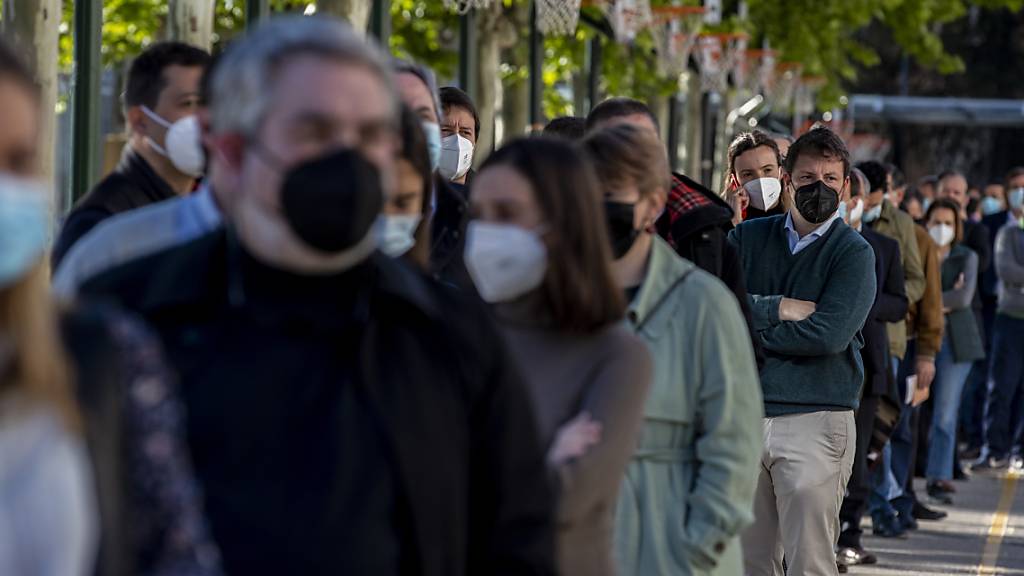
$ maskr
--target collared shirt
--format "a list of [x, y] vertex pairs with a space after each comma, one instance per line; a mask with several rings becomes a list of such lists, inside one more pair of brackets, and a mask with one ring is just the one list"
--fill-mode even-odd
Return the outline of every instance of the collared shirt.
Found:
[[209, 186], [204, 184], [199, 190], [188, 196], [175, 198], [116, 215], [101, 223], [75, 244], [58, 266], [53, 279], [53, 291], [58, 297], [73, 298], [83, 283], [101, 273], [125, 263], [190, 241], [216, 229], [222, 222], [222, 215], [213, 198]]
[[840, 218], [838, 211], [820, 226], [802, 238], [799, 235], [794, 226], [791, 213], [787, 213], [785, 225], [790, 249], [792, 254], [797, 254], [812, 244], [828, 232], [833, 223]]

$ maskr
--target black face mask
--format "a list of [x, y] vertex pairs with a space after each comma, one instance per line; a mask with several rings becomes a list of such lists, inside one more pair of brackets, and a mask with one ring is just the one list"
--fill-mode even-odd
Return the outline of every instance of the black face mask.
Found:
[[839, 202], [839, 192], [819, 180], [813, 183], [797, 188], [795, 194], [795, 205], [800, 215], [811, 224], [820, 224], [826, 221], [836, 212]]
[[355, 246], [365, 239], [375, 222], [382, 206], [382, 194], [380, 177], [376, 168], [353, 149], [341, 149], [292, 168], [285, 174], [281, 195], [281, 202], [285, 219], [299, 238], [314, 249], [329, 253], [338, 253]]
[[640, 233], [634, 226], [635, 208], [634, 204], [606, 201], [605, 206], [606, 217], [613, 256], [617, 260], [621, 258], [630, 250]]

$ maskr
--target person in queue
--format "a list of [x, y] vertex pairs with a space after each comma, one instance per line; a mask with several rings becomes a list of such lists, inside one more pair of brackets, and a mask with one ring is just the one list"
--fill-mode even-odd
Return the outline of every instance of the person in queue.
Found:
[[729, 169], [727, 178], [728, 194], [735, 213], [733, 221], [736, 225], [745, 220], [786, 213], [782, 198], [781, 174], [782, 158], [777, 143], [761, 130], [739, 134], [730, 145], [728, 152], [728, 163]]
[[994, 233], [994, 265], [987, 275], [984, 285], [998, 293], [996, 301], [986, 300], [986, 320], [991, 326], [991, 361], [990, 384], [987, 393], [982, 447], [971, 469], [978, 471], [1001, 471], [1010, 466], [1012, 458], [1016, 469], [1024, 468], [1018, 448], [1020, 427], [1013, 415], [1011, 404], [1021, 388], [1024, 369], [1020, 362], [1019, 346], [1024, 310], [1020, 296], [1023, 277], [1020, 273], [1024, 253], [1019, 242], [1021, 222], [1024, 217], [1024, 166], [1009, 170], [1006, 180], [1008, 211], [994, 215], [982, 222]]
[[208, 515], [227, 573], [349, 573], [451, 575], [494, 573], [549, 574], [553, 572], [553, 498], [529, 397], [494, 326], [471, 299], [456, 298], [403, 263], [376, 252], [378, 236], [374, 228], [384, 198], [393, 190], [399, 105], [384, 55], [341, 22], [328, 18], [283, 17], [272, 20], [229, 47], [212, 80], [210, 147], [213, 170], [219, 170], [230, 201], [223, 207], [226, 226], [192, 242], [109, 271], [82, 286], [84, 295], [105, 295], [142, 314], [156, 328], [181, 379], [188, 413], [188, 435], [198, 475], [204, 485]]
[[834, 547], [839, 535], [840, 504], [851, 474], [855, 453], [855, 417], [864, 374], [860, 353], [863, 343], [860, 333], [875, 300], [875, 259], [869, 243], [840, 220], [839, 203], [849, 185], [850, 159], [845, 143], [827, 127], [816, 127], [797, 139], [786, 158], [784, 185], [793, 207], [788, 214], [744, 222], [730, 234], [730, 240], [740, 251], [759, 337], [767, 356], [761, 378], [765, 404], [763, 451], [754, 509], [755, 522], [742, 536], [746, 574], [782, 574], [783, 551], [789, 571], [796, 574], [834, 574], [838, 571]]
[[937, 194], [938, 178], [934, 175], [929, 175], [920, 179], [917, 184], [917, 191], [922, 200], [922, 208], [926, 211], [932, 202], [938, 197]]
[[889, 190], [888, 197], [885, 199], [894, 206], [899, 207], [902, 205], [906, 197], [907, 189], [907, 184], [905, 176], [903, 172], [896, 164], [886, 162], [885, 166], [887, 177], [887, 186]]
[[[865, 378], [859, 405], [856, 412], [856, 452], [853, 469], [840, 512], [841, 528], [837, 553], [838, 564], [848, 566], [877, 563], [877, 557], [865, 550], [861, 540], [861, 520], [867, 507], [871, 491], [868, 458], [879, 404], [888, 400], [892, 405], [899, 406], [901, 402], [890, 363], [887, 323], [905, 320], [908, 308], [898, 243], [863, 225], [864, 197], [868, 189], [867, 178], [855, 167], [851, 172], [851, 182], [848, 196], [841, 201], [840, 210], [845, 222], [871, 244], [875, 257], [876, 298], [863, 329], [864, 346], [862, 350]], [[895, 536], [903, 531], [894, 514], [889, 522], [873, 522], [874, 534], [882, 536]]]
[[200, 129], [196, 114], [200, 99], [200, 80], [210, 60], [209, 54], [201, 49], [179, 42], [166, 42], [153, 45], [136, 58], [129, 69], [124, 97], [125, 116], [130, 132], [129, 140], [118, 167], [75, 205], [67, 217], [53, 250], [53, 267], [57, 267], [72, 246], [99, 223], [113, 215], [191, 193], [204, 168], [205, 158], [199, 145]]
[[[936, 193], [938, 199], [949, 199], [960, 207], [960, 218], [963, 228], [963, 234], [959, 242], [976, 253], [978, 260], [978, 274], [983, 275], [990, 268], [992, 252], [987, 228], [979, 223], [969, 220], [968, 204], [972, 200], [968, 194], [968, 185], [965, 175], [955, 171], [948, 171], [941, 174], [938, 179]], [[980, 314], [981, 305], [980, 296], [975, 301], [975, 307]]]
[[760, 398], [755, 360], [739, 307], [720, 281], [677, 255], [653, 230], [671, 184], [665, 149], [651, 131], [622, 124], [592, 132], [582, 144], [595, 169], [605, 200], [605, 211], [613, 258], [612, 271], [628, 302], [628, 325], [647, 343], [654, 359], [654, 382], [644, 410], [644, 424], [618, 499], [615, 543], [619, 574], [736, 574], [742, 570], [739, 535], [749, 523], [759, 445]]
[[[69, 364], [58, 333], [56, 310], [47, 294], [44, 258], [50, 214], [42, 194], [8, 172], [0, 178], [0, 462], [0, 506], [5, 511], [0, 522], [0, 573], [11, 576], [58, 575], [84, 576], [93, 572], [99, 538], [96, 496]], [[7, 67], [5, 60], [11, 57], [7, 48], [0, 48], [0, 71]], [[0, 116], [6, 116], [12, 103], [7, 96]], [[10, 82], [1, 75], [0, 85]]]
[[936, 360], [936, 377], [932, 389], [933, 408], [926, 473], [928, 494], [945, 504], [952, 504], [954, 455], [957, 448], [956, 436], [963, 390], [973, 362], [984, 357], [984, 348], [972, 307], [977, 285], [979, 256], [962, 244], [964, 226], [960, 206], [950, 199], [942, 198], [934, 202], [929, 208], [927, 216], [929, 234], [938, 246], [941, 263], [943, 302], [946, 325], [943, 345]]
[[[656, 231], [681, 256], [723, 281], [737, 298], [748, 326], [748, 332], [759, 368], [763, 365], [763, 355], [756, 337], [739, 259], [735, 249], [727, 242], [726, 237], [732, 227], [733, 209], [728, 203], [704, 186], [682, 174], [670, 172], [671, 184], [666, 203], [656, 223]], [[647, 105], [635, 99], [615, 98], [603, 102], [593, 109], [586, 119], [588, 133], [604, 128], [620, 125], [629, 125], [647, 132], [660, 140], [657, 120]]]
[[401, 114], [401, 150], [396, 162], [396, 185], [394, 191], [385, 201], [382, 211], [380, 248], [383, 253], [396, 258], [404, 256], [425, 270], [429, 270], [429, 254], [430, 246], [429, 223], [430, 197], [433, 175], [427, 143], [418, 115], [403, 104]]
[[[227, 201], [223, 196], [225, 188], [219, 181], [219, 173], [205, 162], [203, 179], [196, 192], [113, 215], [99, 223], [70, 248], [54, 271], [52, 289], [55, 295], [66, 300], [72, 300], [84, 282], [107, 270], [173, 246], [186, 243], [218, 228], [223, 224], [221, 208]], [[200, 96], [196, 114], [202, 138], [208, 133], [210, 121], [208, 112], [210, 83], [218, 59], [214, 58], [206, 68], [200, 81]], [[198, 140], [199, 154], [206, 158], [205, 146]]]
[[621, 479], [634, 449], [651, 378], [651, 359], [644, 342], [624, 326], [625, 300], [612, 275], [609, 243], [603, 222], [599, 186], [583, 157], [570, 144], [546, 139], [523, 140], [508, 144], [489, 158], [474, 182], [472, 194], [473, 219], [468, 228], [466, 263], [482, 298], [492, 303], [511, 351], [531, 391], [542, 442], [548, 446], [548, 461], [562, 487], [558, 507], [558, 561], [560, 575], [610, 575], [616, 573], [612, 557], [612, 536], [615, 508]]
[[574, 142], [582, 140], [586, 134], [586, 119], [579, 117], [560, 117], [552, 120], [545, 126], [543, 133], [546, 136], [554, 136], [561, 137]]
[[453, 187], [464, 196], [468, 197], [468, 187], [475, 156], [475, 148], [480, 134], [480, 120], [475, 106], [468, 94], [456, 87], [443, 87], [439, 93], [444, 117], [441, 128], [442, 140], [442, 149], [440, 169], [441, 176], [452, 183]]

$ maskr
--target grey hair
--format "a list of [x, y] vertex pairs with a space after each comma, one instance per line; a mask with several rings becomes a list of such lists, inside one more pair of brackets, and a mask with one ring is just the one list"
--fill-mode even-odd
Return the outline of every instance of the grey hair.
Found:
[[399, 58], [393, 57], [391, 60], [392, 71], [396, 74], [407, 73], [415, 76], [421, 80], [427, 87], [432, 99], [437, 117], [440, 122], [444, 118], [442, 109], [440, 105], [439, 90], [436, 75], [432, 69], [424, 65]]
[[397, 116], [398, 102], [390, 69], [382, 52], [370, 41], [362, 39], [343, 21], [328, 17], [283, 16], [274, 18], [230, 46], [219, 60], [211, 84], [211, 114], [213, 131], [217, 133], [233, 132], [250, 135], [258, 129], [272, 104], [274, 92], [273, 86], [277, 70], [286, 60], [296, 55], [311, 54], [364, 66], [381, 79], [392, 101]]

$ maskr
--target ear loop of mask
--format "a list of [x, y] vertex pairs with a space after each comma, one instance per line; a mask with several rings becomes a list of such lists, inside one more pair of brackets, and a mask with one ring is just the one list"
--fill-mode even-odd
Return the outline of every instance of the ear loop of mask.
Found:
[[[146, 116], [165, 129], [165, 139], [166, 137], [166, 131], [169, 130], [172, 124], [168, 122], [146, 106], [142, 104], [141, 109]], [[144, 136], [145, 139], [150, 147], [154, 149], [159, 154], [164, 157], [169, 159], [169, 155], [165, 147], [160, 145], [152, 138], [148, 136]]]

